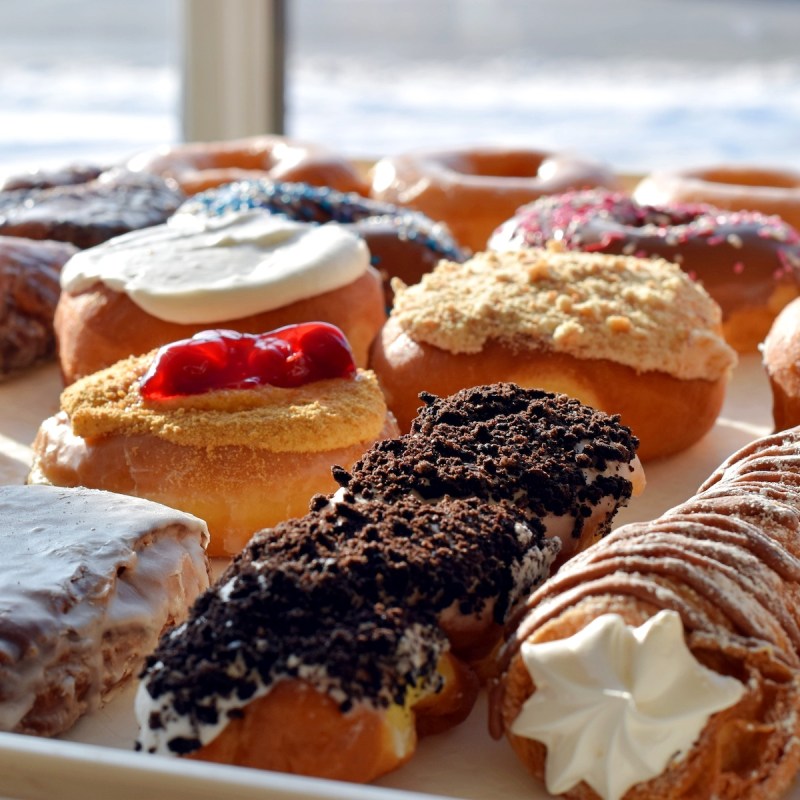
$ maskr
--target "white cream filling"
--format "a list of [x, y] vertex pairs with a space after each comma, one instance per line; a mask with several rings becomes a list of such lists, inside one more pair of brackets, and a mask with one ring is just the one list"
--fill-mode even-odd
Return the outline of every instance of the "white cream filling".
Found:
[[662, 611], [637, 628], [629, 627], [618, 614], [603, 614], [570, 638], [533, 644], [525, 641], [521, 648], [521, 657], [537, 688], [526, 701], [510, 729], [515, 735], [540, 741], [548, 747], [544, 777], [549, 793], [564, 794], [583, 780], [605, 800], [619, 800], [631, 786], [659, 776], [674, 759], [679, 759], [691, 749], [712, 714], [738, 703], [746, 688], [738, 680], [720, 675], [699, 663], [685, 644], [682, 621], [675, 611]]
[[321, 225], [295, 222], [259, 209], [211, 217], [181, 214], [170, 219], [167, 223], [126, 234], [74, 255], [60, 273], [62, 289], [76, 294], [98, 283], [125, 294], [144, 311], [160, 319], [181, 324], [211, 324], [248, 316], [277, 308], [345, 286], [360, 277], [369, 268], [369, 252], [362, 239], [336, 223]]

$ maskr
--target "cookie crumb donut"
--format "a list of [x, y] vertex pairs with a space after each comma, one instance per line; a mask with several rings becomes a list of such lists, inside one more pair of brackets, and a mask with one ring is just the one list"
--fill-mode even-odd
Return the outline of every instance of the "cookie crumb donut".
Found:
[[60, 272], [63, 264], [78, 250], [68, 243], [30, 240], [17, 237], [0, 236], [0, 380], [17, 371], [31, 366], [55, 355], [55, 341], [53, 319], [60, 292]]
[[43, 486], [1, 486], [0, 493], [2, 560], [0, 567], [0, 683], [0, 730], [49, 737], [65, 732], [84, 714], [97, 709], [113, 692], [136, 676], [164, 630], [184, 620], [194, 599], [209, 586], [208, 565], [204, 549], [209, 536], [205, 524], [195, 517], [145, 500], [84, 488], [66, 489]]
[[515, 250], [525, 247], [543, 247], [550, 241], [556, 241], [565, 249], [662, 258], [677, 263], [688, 274], [699, 281], [721, 308], [723, 332], [728, 343], [741, 353], [754, 352], [763, 340], [777, 312], [800, 292], [800, 234], [780, 218], [750, 211], [730, 211], [700, 204], [664, 203], [656, 205], [641, 204], [624, 194], [598, 189], [544, 197], [520, 209], [514, 217], [499, 227], [490, 240], [489, 248], [496, 251]]
[[324, 224], [333, 222], [346, 226], [362, 238], [368, 246], [372, 265], [383, 277], [388, 307], [392, 300], [391, 279], [397, 277], [407, 283], [415, 283], [441, 260], [464, 261], [467, 255], [456, 243], [444, 225], [433, 221], [422, 213], [369, 199], [354, 193], [344, 193], [325, 187], [312, 186], [308, 184], [250, 180], [233, 183], [195, 195], [182, 205], [178, 213], [221, 215], [255, 208], [282, 215], [294, 221]]
[[800, 425], [800, 299], [796, 299], [787, 305], [777, 316], [763, 343], [762, 356], [772, 395], [772, 411], [775, 430], [780, 431]]
[[572, 398], [506, 383], [468, 388], [441, 399], [424, 392], [421, 399], [425, 403], [408, 434], [373, 444], [349, 471], [334, 468], [334, 476], [344, 492], [362, 500], [379, 499], [393, 503], [409, 495], [433, 503], [445, 497], [476, 497], [484, 502], [507, 504], [537, 528], [542, 524], [548, 537], [561, 541], [556, 563], [561, 563], [606, 533], [617, 510], [644, 488], [644, 473], [636, 453], [639, 441], [618, 419], [590, 408]]
[[417, 285], [397, 288], [392, 313], [371, 350], [371, 361], [402, 431], [408, 429], [417, 410], [420, 391], [442, 396], [489, 381], [507, 381], [564, 393], [605, 412], [619, 415], [641, 441], [639, 456], [649, 460], [679, 452], [697, 441], [711, 428], [719, 412], [736, 355], [720, 335], [720, 307], [678, 267], [663, 260], [528, 248], [517, 252], [479, 254], [463, 264], [442, 262]]
[[61, 394], [62, 411], [42, 423], [33, 446], [35, 458], [29, 481], [66, 486], [84, 485], [152, 499], [189, 512], [207, 521], [211, 534], [210, 555], [230, 555], [239, 551], [255, 531], [306, 511], [312, 495], [336, 488], [330, 470], [333, 464], [351, 464], [379, 437], [394, 435], [396, 428], [373, 373], [355, 368], [351, 351], [340, 331], [329, 325], [307, 323], [256, 336], [227, 331], [210, 331], [143, 356], [132, 357], [74, 383]]
[[634, 188], [634, 197], [639, 203], [657, 205], [668, 203], [705, 203], [724, 209], [758, 211], [765, 214], [778, 216], [796, 228], [800, 228], [800, 172], [793, 170], [744, 165], [738, 166], [717, 166], [680, 170], [662, 170], [646, 177]]
[[130, 171], [151, 173], [176, 181], [186, 194], [190, 195], [221, 184], [242, 180], [265, 178], [282, 182], [303, 182], [319, 186], [327, 186], [345, 192], [367, 193], [368, 188], [354, 164], [320, 146], [277, 135], [263, 135], [241, 139], [213, 142], [194, 142], [170, 146], [166, 145], [154, 151], [141, 153], [131, 158], [125, 165]]
[[381, 276], [370, 266], [368, 248], [354, 233], [334, 224], [322, 226], [296, 222], [255, 209], [218, 217], [178, 214], [165, 224], [117, 238], [71, 258], [61, 275], [62, 291], [54, 319], [62, 372], [66, 383], [106, 367], [130, 355], [138, 355], [214, 326], [255, 334], [293, 323], [324, 321], [343, 329], [360, 365], [366, 365], [368, 348], [386, 318]]
[[154, 175], [138, 174], [112, 168], [85, 182], [60, 184], [43, 187], [32, 186], [0, 191], [0, 234], [35, 239], [44, 239], [68, 242], [81, 249], [90, 248], [122, 234], [163, 223], [185, 199], [185, 195], [177, 188]]
[[619, 182], [610, 170], [600, 163], [582, 156], [529, 149], [495, 148], [483, 147], [401, 154], [380, 159], [371, 170], [372, 196], [379, 200], [416, 209], [435, 220], [444, 222], [461, 245], [476, 252], [484, 250], [489, 237], [498, 225], [513, 215], [516, 209], [542, 195], [595, 186], [617, 187]]

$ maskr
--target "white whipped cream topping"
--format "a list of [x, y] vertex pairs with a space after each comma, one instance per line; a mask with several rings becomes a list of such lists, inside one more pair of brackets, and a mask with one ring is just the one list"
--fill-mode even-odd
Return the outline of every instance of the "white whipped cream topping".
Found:
[[585, 628], [567, 639], [522, 645], [521, 655], [537, 689], [525, 703], [511, 729], [514, 734], [540, 741], [548, 747], [544, 778], [549, 792], [559, 795], [584, 781], [605, 800], [617, 800], [632, 786], [660, 775], [672, 759], [680, 757], [691, 748], [712, 714], [736, 704], [746, 690], [738, 680], [718, 674], [698, 663], [686, 645], [680, 616], [672, 611], [661, 611], [638, 628], [629, 627], [619, 615], [607, 614], [597, 618]]
[[214, 217], [178, 214], [164, 224], [126, 234], [74, 255], [61, 272], [61, 288], [74, 294], [85, 290], [99, 282], [116, 291], [126, 293], [132, 301], [149, 314], [166, 321], [185, 324], [217, 323], [264, 312], [345, 286], [360, 277], [369, 267], [369, 252], [363, 240], [335, 222], [322, 225], [296, 222], [257, 209]]

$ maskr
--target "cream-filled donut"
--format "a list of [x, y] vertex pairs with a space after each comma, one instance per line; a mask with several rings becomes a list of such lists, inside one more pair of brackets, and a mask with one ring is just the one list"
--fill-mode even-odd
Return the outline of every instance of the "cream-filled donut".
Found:
[[183, 339], [212, 326], [257, 334], [283, 325], [320, 320], [339, 326], [347, 336], [360, 364], [364, 364], [369, 345], [385, 318], [381, 276], [370, 267], [367, 247], [356, 235], [336, 225], [308, 225], [254, 210], [219, 217], [177, 215], [165, 224], [122, 236], [74, 256], [62, 271], [62, 295], [56, 311], [55, 325], [63, 374], [67, 383], [110, 365], [126, 356], [142, 354], [169, 342]]

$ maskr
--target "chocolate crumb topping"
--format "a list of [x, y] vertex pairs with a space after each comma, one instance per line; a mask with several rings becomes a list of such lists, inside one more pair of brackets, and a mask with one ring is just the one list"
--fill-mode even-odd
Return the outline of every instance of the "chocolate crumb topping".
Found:
[[290, 564], [270, 564], [269, 570], [248, 558], [238, 557], [216, 586], [197, 601], [187, 622], [163, 638], [155, 653], [149, 657], [142, 676], [148, 692], [161, 706], [148, 717], [151, 730], [163, 729], [169, 738], [167, 744], [174, 753], [185, 753], [202, 746], [202, 727], [224, 725], [234, 710], [263, 694], [282, 679], [305, 679], [337, 701], [343, 713], [360, 701], [386, 708], [391, 702], [402, 704], [410, 687], [422, 686], [437, 689], [441, 680], [436, 669], [439, 657], [447, 645], [431, 614], [418, 608], [413, 613], [355, 596], [348, 580], [331, 580], [328, 571], [317, 570], [307, 573]]
[[480, 615], [488, 605], [494, 622], [503, 624], [509, 609], [545, 577], [561, 543], [545, 538], [543, 525], [538, 520], [523, 526], [518, 515], [503, 507], [485, 504], [476, 499], [444, 500], [436, 504], [424, 504], [410, 497], [391, 504], [378, 500], [358, 502], [344, 498], [298, 520], [291, 520], [255, 535], [241, 556], [243, 563], [254, 562], [267, 572], [275, 565], [295, 564], [298, 573], [323, 572], [336, 574], [336, 579], [347, 581], [357, 602], [382, 602], [388, 605], [421, 606], [437, 615], [454, 606], [465, 616]]
[[530, 521], [549, 514], [574, 516], [573, 538], [579, 538], [585, 519], [604, 498], [611, 497], [619, 504], [631, 497], [632, 483], [625, 475], [639, 442], [617, 417], [593, 409], [572, 398], [535, 389], [526, 389], [510, 383], [502, 383], [464, 389], [445, 399], [422, 392], [423, 406], [408, 435], [374, 444], [349, 472], [335, 467], [333, 474], [338, 483], [353, 495], [368, 498], [379, 497], [390, 502], [413, 492], [427, 501], [443, 497], [477, 497], [486, 501], [511, 504]]

